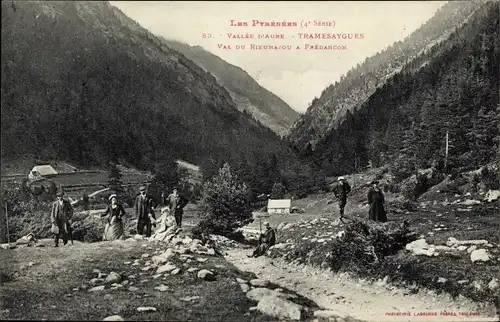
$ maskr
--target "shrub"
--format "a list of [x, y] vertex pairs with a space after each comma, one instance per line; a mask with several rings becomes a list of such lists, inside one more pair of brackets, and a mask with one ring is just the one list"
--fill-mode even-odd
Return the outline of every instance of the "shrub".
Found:
[[238, 228], [246, 225], [252, 221], [251, 200], [251, 193], [247, 186], [243, 183], [239, 182], [238, 177], [232, 174], [229, 164], [225, 163], [216, 176], [205, 183], [203, 187], [201, 203], [202, 219], [198, 226], [198, 231], [202, 233], [223, 235], [228, 236]]
[[73, 239], [85, 242], [94, 242], [101, 241], [104, 232], [105, 224], [104, 220], [101, 220], [92, 216], [90, 216], [84, 212], [79, 213], [75, 213], [72, 220]]

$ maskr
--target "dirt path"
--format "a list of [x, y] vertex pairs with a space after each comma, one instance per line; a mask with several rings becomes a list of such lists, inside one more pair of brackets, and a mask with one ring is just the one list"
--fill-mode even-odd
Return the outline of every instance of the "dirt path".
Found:
[[[226, 259], [241, 270], [251, 272], [280, 286], [288, 288], [317, 303], [322, 309], [335, 311], [339, 316], [352, 318], [368, 321], [498, 321], [498, 316], [491, 316], [495, 312], [494, 307], [482, 308], [463, 298], [453, 301], [448, 296], [438, 296], [426, 293], [410, 294], [408, 290], [398, 289], [389, 285], [378, 285], [357, 282], [344, 276], [322, 273], [312, 268], [300, 268], [283, 261], [266, 257], [250, 258], [246, 256], [250, 251], [245, 249], [234, 249], [227, 252]], [[455, 313], [455, 315], [442, 315], [443, 311]], [[403, 312], [410, 316], [402, 316]], [[468, 316], [459, 314], [468, 314]]]

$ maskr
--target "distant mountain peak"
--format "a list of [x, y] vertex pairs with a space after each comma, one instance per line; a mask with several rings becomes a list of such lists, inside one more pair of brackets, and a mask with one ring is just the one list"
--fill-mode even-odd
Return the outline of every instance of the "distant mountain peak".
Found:
[[165, 40], [166, 44], [178, 51], [210, 73], [214, 75], [220, 84], [226, 88], [235, 102], [239, 111], [246, 113], [281, 136], [287, 135], [290, 129], [298, 118], [300, 114], [293, 109], [279, 97], [263, 87], [243, 69], [227, 62], [220, 57], [211, 53], [199, 45], [191, 46], [181, 41], [173, 40]]

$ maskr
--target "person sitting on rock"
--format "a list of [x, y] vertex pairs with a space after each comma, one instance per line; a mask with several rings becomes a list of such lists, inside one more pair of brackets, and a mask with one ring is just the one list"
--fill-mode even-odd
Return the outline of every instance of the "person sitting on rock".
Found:
[[178, 231], [176, 223], [175, 217], [171, 215], [168, 207], [166, 207], [161, 210], [162, 215], [159, 219], [154, 219], [151, 215], [150, 219], [152, 223], [158, 225], [158, 228], [155, 232], [150, 238], [152, 240], [156, 240], [160, 241], [169, 240], [174, 236], [175, 236]]
[[276, 244], [276, 235], [274, 229], [271, 228], [269, 223], [265, 222], [264, 224], [266, 231], [260, 235], [259, 240], [259, 244], [255, 250], [254, 251], [252, 255], [246, 255], [249, 257], [258, 257], [265, 254], [269, 248]]

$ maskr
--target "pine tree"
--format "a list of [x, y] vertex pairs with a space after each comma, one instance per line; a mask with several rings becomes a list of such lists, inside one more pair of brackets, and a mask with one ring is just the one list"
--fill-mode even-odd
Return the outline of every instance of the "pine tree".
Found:
[[163, 190], [170, 191], [174, 187], [178, 185], [180, 181], [180, 176], [177, 162], [173, 158], [169, 157], [163, 157], [155, 163], [153, 174], [153, 178], [152, 182], [161, 186]]
[[231, 172], [231, 168], [229, 164], [225, 163], [218, 173], [203, 185], [201, 205], [203, 219], [197, 227], [206, 233], [225, 235], [231, 234], [238, 228], [246, 225], [252, 221], [251, 198], [250, 191], [245, 183], [241, 182], [238, 177]]
[[123, 183], [121, 180], [122, 177], [121, 172], [117, 166], [116, 163], [111, 163], [109, 164], [108, 173], [108, 187], [115, 192], [122, 192], [123, 190]]
[[286, 191], [286, 189], [283, 184], [277, 182], [272, 186], [271, 197], [273, 199], [280, 199], [284, 198]]

